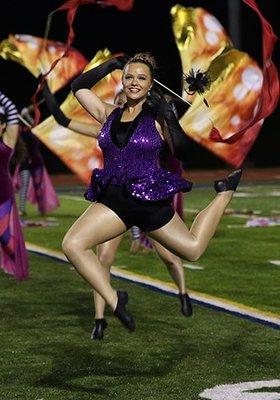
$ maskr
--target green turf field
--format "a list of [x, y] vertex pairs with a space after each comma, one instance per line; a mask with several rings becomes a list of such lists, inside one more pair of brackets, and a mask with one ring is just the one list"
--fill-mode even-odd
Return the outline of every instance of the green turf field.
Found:
[[[223, 397], [199, 397], [204, 390], [218, 385], [252, 381], [270, 381], [279, 379], [280, 363], [279, 355], [280, 343], [279, 330], [204, 307], [195, 305], [193, 318], [186, 318], [180, 314], [178, 299], [128, 282], [113, 279], [114, 287], [127, 289], [130, 295], [129, 307], [135, 316], [138, 329], [132, 334], [127, 333], [108, 309], [107, 316], [109, 325], [103, 342], [94, 342], [89, 339], [93, 322], [92, 293], [89, 287], [69, 264], [61, 263], [46, 257], [30, 254], [30, 278], [23, 282], [18, 282], [0, 271], [1, 298], [0, 363], [0, 399], [40, 400], [143, 399], [155, 400], [175, 399], [198, 400], [202, 398], [217, 400], [280, 400], [280, 383], [274, 383], [274, 388], [262, 388], [253, 392], [256, 397], [239, 397], [235, 394], [228, 394]], [[279, 282], [280, 266], [270, 264], [268, 260], [280, 260], [280, 226], [242, 228], [247, 219], [231, 216], [225, 216], [207, 251], [199, 261], [193, 264], [205, 267], [201, 270], [185, 270], [189, 289], [253, 307], [265, 312], [279, 313]], [[79, 193], [61, 192], [61, 208], [49, 215], [60, 225], [49, 227], [36, 227], [24, 228], [26, 241], [60, 251], [61, 241], [67, 229], [87, 206], [87, 202], [78, 199]], [[236, 210], [247, 209], [261, 210], [261, 216], [272, 217], [271, 211], [280, 210], [279, 188], [275, 186], [245, 185], [240, 187], [238, 193], [245, 193], [248, 197], [235, 197], [229, 207]], [[125, 266], [128, 270], [169, 282], [170, 278], [165, 268], [154, 253], [133, 255], [129, 253], [130, 240], [128, 233], [122, 243], [116, 258], [115, 265]], [[194, 187], [191, 193], [185, 196], [186, 222], [189, 227], [194, 215], [189, 209], [201, 209], [212, 199], [213, 191], [209, 188]], [[42, 219], [30, 205], [28, 219]]]

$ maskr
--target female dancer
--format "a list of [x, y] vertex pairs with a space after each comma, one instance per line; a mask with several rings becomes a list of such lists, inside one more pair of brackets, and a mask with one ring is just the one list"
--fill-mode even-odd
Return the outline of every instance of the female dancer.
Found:
[[14, 104], [4, 94], [0, 92], [0, 189], [0, 265], [3, 270], [19, 279], [25, 279], [28, 275], [28, 259], [15, 201], [13, 185], [9, 170], [9, 164], [18, 138], [19, 130], [19, 123], [17, 110]]
[[[64, 253], [80, 274], [104, 299], [111, 308], [114, 314], [129, 331], [135, 331], [135, 320], [126, 308], [128, 301], [128, 292], [113, 289], [101, 264], [92, 250], [93, 246], [107, 241], [122, 234], [135, 225], [165, 247], [179, 256], [190, 261], [196, 260], [202, 255], [215, 232], [219, 222], [236, 189], [241, 176], [241, 170], [234, 171], [227, 179], [214, 182], [217, 195], [207, 208], [198, 214], [189, 230], [171, 206], [172, 195], [177, 192], [191, 190], [191, 183], [177, 175], [159, 167], [159, 155], [166, 141], [173, 150], [176, 157], [184, 150], [178, 143], [186, 134], [173, 136], [174, 127], [180, 125], [171, 108], [163, 97], [157, 96], [156, 114], [150, 113], [145, 104], [149, 92], [153, 88], [154, 61], [147, 53], [134, 55], [126, 64], [121, 56], [110, 60], [76, 78], [72, 85], [72, 89], [77, 99], [87, 111], [103, 125], [99, 135], [99, 144], [103, 152], [104, 160], [104, 169], [94, 169], [91, 183], [85, 197], [93, 202], [68, 231], [62, 243]], [[97, 82], [117, 67], [123, 69], [122, 82], [127, 101], [127, 106], [123, 109], [104, 102], [89, 89]]]
[[[159, 257], [167, 267], [169, 272], [179, 290], [180, 308], [183, 315], [188, 316], [192, 316], [192, 307], [190, 299], [186, 291], [184, 271], [181, 259], [173, 254], [162, 246], [157, 242], [151, 239], [152, 245], [155, 249]], [[93, 137], [98, 138], [100, 128], [92, 124], [85, 124], [78, 121], [67, 118], [60, 108], [54, 96], [50, 91], [46, 82], [43, 91], [44, 97], [49, 110], [59, 124], [80, 133]], [[124, 235], [122, 235], [96, 246], [98, 258], [108, 274], [108, 278], [110, 281], [110, 270], [115, 258], [116, 252]], [[105, 302], [103, 298], [94, 290], [95, 322], [91, 337], [93, 339], [103, 339], [104, 331], [108, 325], [104, 318]], [[126, 102], [126, 97], [122, 89], [116, 96], [114, 100], [114, 104], [120, 107], [124, 106]], [[168, 157], [168, 165], [172, 168], [178, 168], [178, 161], [172, 157]], [[136, 240], [140, 230], [137, 226], [132, 226], [131, 231], [133, 240]], [[181, 215], [181, 208], [178, 213]], [[172, 164], [170, 160], [173, 160]]]
[[[36, 204], [39, 212], [43, 215], [48, 213], [59, 207], [60, 203], [50, 178], [40, 150], [40, 140], [29, 130], [22, 128], [21, 136], [21, 141], [17, 143], [16, 149], [13, 162], [18, 164], [15, 169], [13, 176], [13, 181], [15, 189], [19, 189], [19, 214], [23, 216], [26, 215], [26, 198], [33, 204]], [[33, 106], [26, 107], [21, 111], [21, 115], [32, 125], [34, 121], [31, 113]], [[25, 147], [25, 157], [20, 160], [18, 156], [20, 156], [20, 150], [22, 147], [22, 143]]]

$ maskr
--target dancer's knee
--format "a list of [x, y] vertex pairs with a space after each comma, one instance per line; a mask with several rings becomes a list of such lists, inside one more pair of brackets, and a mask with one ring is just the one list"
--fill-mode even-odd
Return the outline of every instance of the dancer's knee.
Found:
[[203, 253], [203, 248], [202, 250], [198, 243], [196, 240], [188, 250], [186, 256], [186, 260], [189, 261], [193, 262], [198, 260], [201, 256]]
[[62, 249], [64, 254], [69, 257], [70, 256], [78, 251], [81, 251], [83, 246], [82, 247], [80, 241], [76, 238], [75, 237], [66, 235], [63, 240], [62, 243]]
[[112, 265], [115, 259], [115, 255], [111, 253], [108, 251], [101, 251], [100, 253], [99, 251], [98, 258], [99, 260], [102, 265], [108, 268]]
[[197, 253], [193, 253], [187, 257], [187, 261], [194, 262], [198, 260], [199, 260], [199, 259], [201, 255], [202, 254]]

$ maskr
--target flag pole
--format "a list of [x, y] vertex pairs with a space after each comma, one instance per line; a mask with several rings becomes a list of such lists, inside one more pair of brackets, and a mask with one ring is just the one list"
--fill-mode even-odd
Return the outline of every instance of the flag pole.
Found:
[[176, 97], [182, 101], [183, 102], [191, 106], [192, 104], [179, 95], [175, 92], [163, 84], [159, 81], [155, 79], [154, 78], [154, 82], [156, 82], [156, 83], [164, 88], [171, 93]]

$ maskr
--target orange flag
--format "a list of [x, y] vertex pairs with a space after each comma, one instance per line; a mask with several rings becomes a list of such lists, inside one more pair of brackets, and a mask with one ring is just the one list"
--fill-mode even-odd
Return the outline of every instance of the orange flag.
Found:
[[[254, 124], [249, 125], [258, 112], [263, 91], [264, 73], [255, 60], [246, 53], [234, 48], [231, 41], [222, 25], [213, 15], [201, 8], [187, 8], [177, 5], [171, 9], [174, 35], [181, 57], [183, 71], [186, 75], [191, 68], [196, 69], [207, 70], [211, 79], [210, 90], [204, 94], [210, 106], [208, 109], [203, 102], [203, 97], [197, 94], [191, 97], [183, 90], [183, 96], [187, 100], [193, 104], [181, 118], [180, 122], [187, 135], [232, 166], [239, 167], [245, 159], [259, 132], [263, 122], [262, 117], [256, 119]], [[246, 135], [242, 134], [238, 137], [234, 136], [238, 132], [243, 130], [246, 125]], [[230, 138], [235, 137], [230, 145], [225, 138]], [[213, 129], [214, 125], [218, 130]]]
[[[30, 73], [36, 77], [41, 73], [49, 69], [51, 65], [64, 51], [65, 44], [57, 41], [49, 40], [46, 41], [42, 38], [30, 35], [18, 34], [13, 35], [11, 33], [8, 38], [3, 40], [0, 44], [0, 55], [3, 59], [10, 60], [17, 62], [30, 71]], [[79, 51], [71, 47], [67, 58], [63, 59], [61, 63], [54, 69], [48, 79], [48, 83], [52, 92], [55, 92], [61, 88], [77, 75], [82, 72], [88, 61]]]

